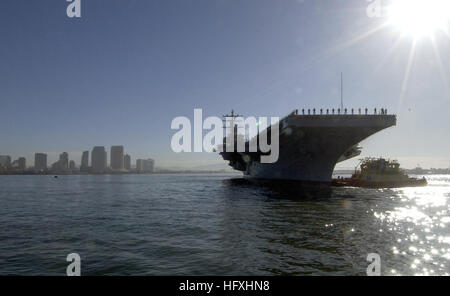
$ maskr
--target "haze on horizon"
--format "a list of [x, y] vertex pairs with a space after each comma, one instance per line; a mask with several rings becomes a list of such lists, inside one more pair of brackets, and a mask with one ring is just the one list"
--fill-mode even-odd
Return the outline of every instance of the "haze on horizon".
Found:
[[[1, 134], [0, 155], [9, 155], [14, 159], [24, 155], [32, 166], [35, 152], [49, 153], [49, 164], [56, 160], [59, 153], [65, 151], [79, 164], [82, 152], [99, 145], [109, 147], [113, 145], [124, 145], [133, 162], [138, 158], [154, 158], [158, 167], [191, 168], [225, 163], [218, 154], [196, 153], [174, 154], [170, 149], [170, 138], [176, 132], [170, 129], [172, 119], [178, 116], [193, 118], [194, 108], [202, 108], [205, 116], [220, 116], [234, 110], [245, 116], [283, 116], [295, 109], [338, 108], [340, 103], [340, 73], [344, 72], [344, 104], [346, 108], [387, 108], [389, 113], [397, 114], [398, 124], [371, 137], [362, 143], [364, 156], [381, 156], [398, 159], [403, 167], [410, 168], [420, 165], [425, 168], [450, 166], [450, 39], [448, 18], [445, 28], [427, 31], [431, 18], [416, 23], [423, 24], [412, 32], [406, 15], [396, 16], [396, 22], [388, 22], [389, 16], [368, 17], [366, 0], [294, 0], [278, 1], [262, 0], [122, 1], [82, 0], [82, 18], [73, 20], [66, 16], [67, 1], [63, 0], [32, 1], [28, 0], [5, 0], [0, 11], [0, 72]], [[339, 168], [353, 168], [358, 158], [339, 164]], [[386, 6], [399, 0], [382, 1]]]

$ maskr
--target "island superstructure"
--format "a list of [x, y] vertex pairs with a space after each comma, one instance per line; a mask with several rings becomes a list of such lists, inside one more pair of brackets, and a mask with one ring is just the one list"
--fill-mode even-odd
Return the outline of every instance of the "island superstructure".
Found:
[[[361, 149], [358, 145], [361, 141], [382, 130], [396, 125], [396, 115], [387, 115], [387, 110], [383, 109], [379, 110], [375, 109], [373, 114], [369, 114], [366, 108], [362, 113], [360, 108], [356, 111], [351, 108], [351, 113], [344, 110], [326, 110], [321, 109], [317, 111], [313, 109], [306, 112], [303, 109], [300, 115], [297, 109], [279, 121], [279, 156], [278, 161], [271, 163], [260, 163], [262, 152], [251, 152], [247, 149], [243, 152], [227, 151], [225, 143], [221, 154], [224, 160], [228, 161], [230, 166], [237, 170], [242, 171], [245, 177], [261, 179], [286, 180], [294, 180], [312, 182], [330, 183], [332, 179], [332, 173], [337, 163], [360, 155]], [[258, 134], [258, 138], [263, 133], [267, 133], [268, 139], [273, 125]], [[248, 140], [245, 147], [249, 146]]]

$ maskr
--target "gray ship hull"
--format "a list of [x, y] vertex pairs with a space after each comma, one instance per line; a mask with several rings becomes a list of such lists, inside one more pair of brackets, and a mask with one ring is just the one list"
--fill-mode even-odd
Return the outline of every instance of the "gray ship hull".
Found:
[[360, 154], [357, 146], [361, 141], [383, 129], [396, 125], [396, 117], [392, 115], [300, 115], [292, 114], [280, 120], [279, 155], [278, 161], [274, 163], [261, 163], [257, 154], [242, 152], [221, 152], [223, 158], [234, 168], [243, 172], [246, 178], [281, 180], [291, 180], [313, 182], [330, 183], [335, 165], [339, 162], [353, 157]]

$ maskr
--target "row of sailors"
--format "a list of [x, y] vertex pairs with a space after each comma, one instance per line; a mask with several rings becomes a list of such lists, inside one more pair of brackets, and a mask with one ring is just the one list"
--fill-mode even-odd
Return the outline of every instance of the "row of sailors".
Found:
[[[382, 108], [377, 114], [377, 108], [374, 108], [374, 115], [387, 115], [387, 109]], [[341, 109], [337, 109], [337, 114], [340, 115], [341, 113]], [[365, 108], [365, 115], [368, 115], [368, 108]], [[309, 108], [307, 111], [308, 116], [309, 115], [311, 115], [311, 111]], [[347, 115], [347, 110], [345, 107], [343, 115], [344, 114]], [[358, 114], [361, 115], [361, 108], [358, 109]], [[313, 109], [313, 115], [316, 115], [316, 109]], [[323, 115], [323, 109], [320, 109], [320, 115]], [[326, 115], [329, 115], [329, 109], [326, 109]], [[332, 113], [331, 114], [335, 115], [335, 109], [332, 109]], [[351, 114], [354, 115], [354, 110], [352, 107], [351, 112]], [[298, 110], [299, 109], [295, 110], [295, 115], [298, 115]], [[302, 109], [302, 114], [305, 115], [305, 109]]]

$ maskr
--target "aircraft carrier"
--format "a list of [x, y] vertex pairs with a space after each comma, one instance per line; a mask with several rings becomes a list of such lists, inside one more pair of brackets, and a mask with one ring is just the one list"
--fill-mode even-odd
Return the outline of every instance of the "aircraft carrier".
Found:
[[[271, 163], [261, 163], [261, 157], [262, 153], [259, 149], [255, 152], [249, 152], [249, 141], [246, 141], [244, 152], [236, 152], [236, 140], [233, 149], [227, 149], [224, 138], [224, 147], [220, 153], [224, 160], [228, 161], [230, 166], [239, 171], [243, 172], [245, 177], [258, 179], [279, 180], [290, 180], [310, 182], [331, 183], [333, 171], [337, 163], [360, 155], [361, 149], [358, 145], [361, 141], [382, 130], [396, 125], [396, 115], [387, 115], [387, 109], [374, 109], [370, 115], [367, 108], [361, 113], [361, 109], [348, 111], [337, 109], [336, 115], [334, 110], [317, 110], [313, 109], [306, 112], [295, 110], [290, 114], [279, 121], [279, 156], [278, 161]], [[257, 138], [263, 133], [267, 133], [268, 139], [274, 124], [260, 133]], [[234, 134], [235, 140], [238, 135]]]

